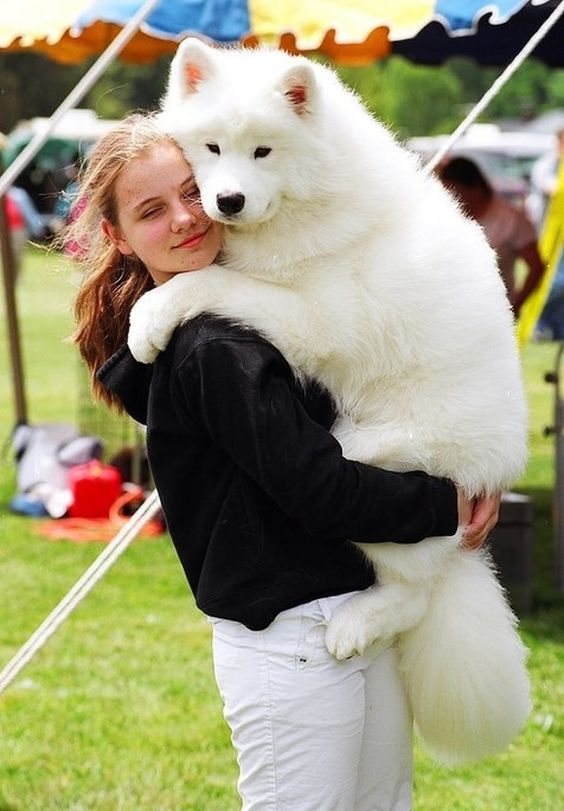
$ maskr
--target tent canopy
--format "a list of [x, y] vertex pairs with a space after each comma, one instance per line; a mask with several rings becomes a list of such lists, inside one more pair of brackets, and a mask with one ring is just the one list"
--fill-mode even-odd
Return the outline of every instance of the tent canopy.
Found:
[[[414, 37], [395, 41], [392, 45], [393, 54], [401, 55], [418, 64], [437, 65], [454, 56], [466, 56], [474, 59], [483, 65], [499, 66], [507, 64], [523, 47], [535, 32], [559, 4], [560, 0], [539, 3], [514, 3], [514, 11], [502, 19], [490, 5], [476, 19], [472, 30], [453, 30], [436, 19], [428, 22]], [[553, 27], [534, 50], [533, 57], [552, 67], [564, 67], [564, 16]], [[465, 6], [452, 1], [451, 6]]]
[[[437, 64], [452, 55], [460, 53], [471, 56], [485, 64], [503, 64], [513, 56], [558, 4], [559, 0], [498, 0], [494, 4], [480, 0], [377, 0], [224, 0], [220, 3], [203, 0], [160, 0], [121, 55], [126, 61], [149, 62], [161, 55], [172, 54], [180, 40], [191, 33], [198, 33], [222, 43], [264, 43], [300, 53], [321, 52], [340, 63], [365, 64], [393, 53], [399, 53], [414, 61]], [[100, 53], [142, 5], [141, 0], [61, 0], [47, 5], [41, 0], [20, 0], [4, 8], [0, 22], [0, 47], [9, 51], [31, 48], [61, 62], [72, 63]], [[564, 64], [563, 25], [562, 20], [541, 45], [535, 55], [552, 66]]]

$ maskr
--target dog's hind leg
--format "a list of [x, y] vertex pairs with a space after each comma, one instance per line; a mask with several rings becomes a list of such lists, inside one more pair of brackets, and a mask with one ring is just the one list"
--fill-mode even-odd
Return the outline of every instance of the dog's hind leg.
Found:
[[379, 639], [389, 639], [415, 626], [425, 614], [429, 599], [429, 593], [427, 584], [397, 582], [375, 586], [351, 597], [340, 605], [329, 621], [326, 634], [326, 644], [329, 652], [338, 659], [344, 659], [356, 654], [363, 654], [372, 643]]

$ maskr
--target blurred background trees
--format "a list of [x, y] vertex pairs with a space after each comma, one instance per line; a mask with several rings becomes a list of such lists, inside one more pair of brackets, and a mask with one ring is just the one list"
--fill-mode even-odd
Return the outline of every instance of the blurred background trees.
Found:
[[[361, 69], [344, 68], [339, 71], [346, 82], [355, 88], [375, 115], [386, 122], [404, 137], [452, 132], [471, 107], [487, 90], [502, 70], [496, 68], [484, 67], [469, 59], [456, 58], [439, 67], [416, 65], [396, 56]], [[489, 121], [507, 118], [529, 120], [548, 110], [564, 106], [564, 70], [551, 68], [530, 59], [519, 69], [491, 103], [480, 120]]]
[[[468, 59], [452, 59], [441, 67], [427, 67], [413, 64], [396, 56], [362, 68], [338, 68], [342, 78], [357, 91], [371, 110], [402, 136], [427, 135], [452, 131], [472, 104], [479, 99], [500, 71], [496, 68], [485, 68]], [[50, 115], [90, 66], [91, 61], [75, 66], [60, 65], [34, 53], [6, 53], [0, 56], [0, 132], [8, 133], [21, 119]], [[101, 118], [117, 118], [134, 109], [153, 109], [157, 107], [165, 86], [170, 58], [164, 57], [150, 65], [130, 65], [115, 60], [80, 106], [93, 108]], [[517, 72], [488, 108], [482, 119], [488, 121], [504, 118], [528, 120], [547, 110], [564, 107], [564, 69], [550, 69], [530, 58]]]

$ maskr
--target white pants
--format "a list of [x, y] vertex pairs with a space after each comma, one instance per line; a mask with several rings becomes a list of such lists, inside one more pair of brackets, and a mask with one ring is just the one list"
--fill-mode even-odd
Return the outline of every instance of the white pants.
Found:
[[412, 721], [396, 662], [395, 647], [374, 646], [363, 655], [339, 663], [325, 648], [325, 625], [333, 610], [347, 595], [316, 600], [284, 612], [264, 631], [254, 632], [235, 622], [212, 618], [215, 673], [238, 760], [240, 775], [238, 785], [244, 811], [408, 811], [411, 807], [412, 772]]

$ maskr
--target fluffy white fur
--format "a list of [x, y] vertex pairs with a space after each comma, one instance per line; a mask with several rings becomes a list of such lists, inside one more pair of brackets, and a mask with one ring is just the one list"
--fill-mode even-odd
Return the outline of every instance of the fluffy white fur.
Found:
[[[166, 345], [176, 324], [206, 310], [257, 328], [279, 348], [299, 376], [315, 377], [334, 395], [340, 416], [334, 431], [348, 457], [396, 470], [420, 469], [455, 480], [470, 496], [505, 489], [522, 471], [526, 456], [526, 408], [510, 311], [493, 256], [478, 226], [463, 216], [450, 196], [326, 68], [276, 51], [215, 51], [190, 38], [181, 45], [173, 62], [162, 114], [163, 126], [179, 141], [194, 169], [208, 215], [227, 224], [223, 265], [179, 276], [143, 297], [133, 309], [130, 336], [132, 354], [147, 363]], [[458, 535], [409, 545], [386, 543], [360, 545], [377, 569], [379, 586], [351, 599], [332, 617], [327, 630], [327, 646], [339, 659], [364, 650], [378, 637], [397, 637], [403, 674], [418, 729], [429, 751], [444, 762], [474, 760], [504, 749], [524, 723], [530, 707], [524, 649], [513, 616], [486, 554], [461, 550]], [[223, 214], [219, 207], [233, 195], [244, 195], [244, 205], [238, 213]]]

